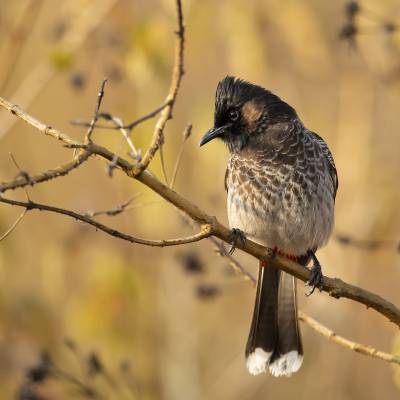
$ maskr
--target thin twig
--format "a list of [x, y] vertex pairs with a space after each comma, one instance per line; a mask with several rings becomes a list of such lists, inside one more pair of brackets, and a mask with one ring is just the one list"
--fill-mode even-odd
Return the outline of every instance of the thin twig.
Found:
[[192, 129], [192, 125], [190, 124], [188, 125], [187, 125], [184, 131], [182, 136], [182, 140], [181, 144], [176, 160], [172, 177], [170, 184], [170, 188], [173, 188], [175, 183], [178, 171], [182, 157], [184, 150], [186, 142], [189, 138], [191, 134]]
[[176, 9], [178, 28], [176, 34], [177, 36], [175, 52], [175, 58], [171, 81], [170, 88], [166, 100], [167, 106], [162, 110], [159, 118], [156, 124], [151, 144], [135, 171], [136, 176], [137, 175], [141, 174], [148, 166], [154, 157], [160, 146], [163, 142], [164, 129], [168, 120], [172, 117], [172, 112], [178, 93], [183, 75], [184, 75], [184, 40], [185, 42], [183, 17], [181, 0], [176, 0]]
[[155, 117], [156, 116], [161, 112], [168, 106], [170, 106], [171, 102], [169, 99], [160, 106], [151, 112], [135, 120], [129, 124], [123, 127], [129, 130], [133, 130], [135, 127], [144, 122]]
[[[132, 131], [135, 127], [144, 122], [155, 117], [158, 114], [166, 107], [170, 104], [170, 102], [166, 102], [149, 113], [139, 118], [128, 124], [122, 126], [123, 129], [126, 129]], [[89, 127], [90, 126], [90, 122], [79, 120], [74, 120], [70, 122], [73, 125], [85, 127]], [[95, 127], [96, 128], [115, 130], [120, 129], [120, 127], [104, 125], [96, 124]]]
[[46, 135], [48, 135], [67, 144], [73, 145], [77, 145], [82, 144], [73, 139], [71, 137], [48, 125], [43, 123], [32, 116], [21, 110], [21, 108], [17, 105], [12, 103], [1, 97], [0, 98], [0, 106], [7, 110], [18, 118], [37, 129], [40, 132]]
[[104, 90], [107, 79], [104, 79], [101, 84], [100, 89], [98, 93], [97, 101], [95, 111], [89, 127], [85, 137], [85, 143], [90, 143], [91, 141], [91, 136], [94, 130], [95, 125], [97, 122], [99, 117], [101, 104], [104, 96]]
[[23, 207], [27, 210], [40, 210], [65, 215], [93, 226], [97, 229], [102, 231], [112, 236], [122, 239], [131, 243], [135, 243], [148, 246], [157, 247], [163, 247], [180, 245], [199, 241], [212, 235], [212, 226], [207, 224], [202, 225], [200, 232], [194, 235], [175, 239], [163, 240], [147, 240], [123, 233], [96, 221], [85, 215], [74, 212], [70, 210], [64, 209], [30, 201], [31, 202], [23, 202], [5, 198], [0, 196], [0, 203], [3, 203], [16, 206]]
[[79, 153], [69, 162], [53, 169], [48, 170], [36, 175], [32, 176], [26, 173], [22, 174], [13, 181], [0, 183], [0, 193], [4, 193], [8, 190], [13, 190], [18, 188], [22, 188], [28, 186], [33, 186], [36, 184], [40, 183], [66, 175], [73, 170], [77, 168], [89, 158], [91, 154], [86, 151]]
[[140, 161], [141, 157], [140, 152], [135, 147], [130, 137], [130, 132], [128, 132], [128, 128], [124, 127], [123, 120], [120, 118], [115, 117], [112, 115], [108, 113], [100, 113], [99, 117], [107, 120], [112, 122], [115, 126], [115, 129], [119, 129], [128, 145], [131, 151], [130, 154], [134, 159]]
[[[25, 178], [28, 181], [30, 181], [30, 177], [28, 173], [20, 168], [20, 167], [16, 159], [12, 153], [9, 153], [11, 159], [19, 172], [16, 178], [21, 177]], [[27, 190], [24, 186], [24, 190], [27, 201], [30, 201], [29, 195]], [[0, 192], [1, 194], [1, 190], [0, 188]]]
[[300, 320], [320, 334], [325, 337], [329, 340], [344, 347], [359, 353], [383, 360], [391, 363], [400, 364], [400, 356], [380, 351], [370, 346], [365, 345], [352, 341], [341, 336], [337, 334], [330, 329], [320, 323], [300, 310], [298, 314]]
[[25, 209], [19, 216], [15, 222], [12, 225], [0, 238], [0, 242], [2, 241], [11, 234], [23, 218], [25, 215], [27, 210]]
[[161, 165], [161, 167], [163, 175], [164, 180], [166, 184], [166, 185], [170, 185], [168, 183], [168, 178], [166, 170], [164, 154], [163, 149], [163, 143], [160, 143], [159, 150]]
[[134, 196], [133, 196], [126, 201], [112, 208], [112, 209], [100, 211], [94, 211], [90, 210], [86, 211], [83, 215], [88, 217], [91, 218], [102, 215], [113, 216], [114, 216], [118, 215], [131, 208], [127, 207], [131, 204], [134, 199], [138, 197], [138, 195]]

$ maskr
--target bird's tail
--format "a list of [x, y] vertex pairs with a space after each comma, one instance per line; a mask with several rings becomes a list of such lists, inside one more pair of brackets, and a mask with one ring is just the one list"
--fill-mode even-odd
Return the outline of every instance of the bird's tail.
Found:
[[289, 376], [300, 369], [303, 358], [303, 349], [297, 315], [296, 283], [294, 277], [273, 267], [268, 265], [264, 262], [260, 262], [254, 311], [248, 340], [246, 348], [246, 365], [251, 374], [256, 375], [266, 371], [267, 367], [273, 376]]

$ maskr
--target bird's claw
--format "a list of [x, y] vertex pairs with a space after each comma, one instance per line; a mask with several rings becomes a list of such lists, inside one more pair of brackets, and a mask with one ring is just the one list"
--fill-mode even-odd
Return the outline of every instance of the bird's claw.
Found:
[[244, 233], [244, 232], [237, 228], [233, 228], [231, 231], [230, 239], [231, 245], [231, 247], [229, 251], [229, 255], [232, 255], [234, 252], [238, 243], [239, 243], [239, 241], [242, 246], [244, 245], [246, 241], [246, 237]]
[[313, 294], [316, 288], [318, 288], [321, 292], [323, 288], [323, 276], [321, 266], [314, 254], [313, 258], [314, 260], [314, 264], [310, 272], [310, 278], [306, 283], [306, 287], [307, 285], [310, 289], [306, 294], [306, 296], [309, 296]]

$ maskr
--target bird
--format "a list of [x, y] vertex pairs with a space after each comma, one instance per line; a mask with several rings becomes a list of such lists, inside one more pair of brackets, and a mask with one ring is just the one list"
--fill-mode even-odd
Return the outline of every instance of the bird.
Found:
[[[333, 229], [335, 200], [338, 187], [338, 176], [332, 154], [323, 138], [306, 128], [294, 108], [270, 91], [262, 87], [232, 76], [227, 76], [218, 83], [215, 98], [214, 125], [201, 139], [200, 147], [219, 137], [229, 149], [229, 158], [225, 176], [225, 189], [227, 193], [227, 209], [229, 225], [232, 233], [232, 251], [237, 241], [250, 239], [306, 267], [312, 260], [308, 295], [323, 287], [323, 276], [321, 266], [316, 256], [316, 251], [327, 243]], [[257, 375], [268, 371], [275, 377], [290, 376], [299, 370], [303, 361], [303, 348], [298, 319], [296, 282], [294, 277], [274, 267], [265, 261], [260, 261], [254, 310], [245, 352], [247, 368], [250, 374]]]

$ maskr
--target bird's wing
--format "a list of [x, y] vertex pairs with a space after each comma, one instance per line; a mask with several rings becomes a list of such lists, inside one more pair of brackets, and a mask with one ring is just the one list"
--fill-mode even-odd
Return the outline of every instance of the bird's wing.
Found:
[[334, 197], [335, 199], [337, 191], [339, 183], [337, 172], [334, 160], [331, 152], [330, 151], [328, 146], [322, 137], [321, 138], [317, 133], [309, 131], [318, 143], [321, 149], [321, 150], [325, 157], [328, 162], [330, 175], [335, 188]]

